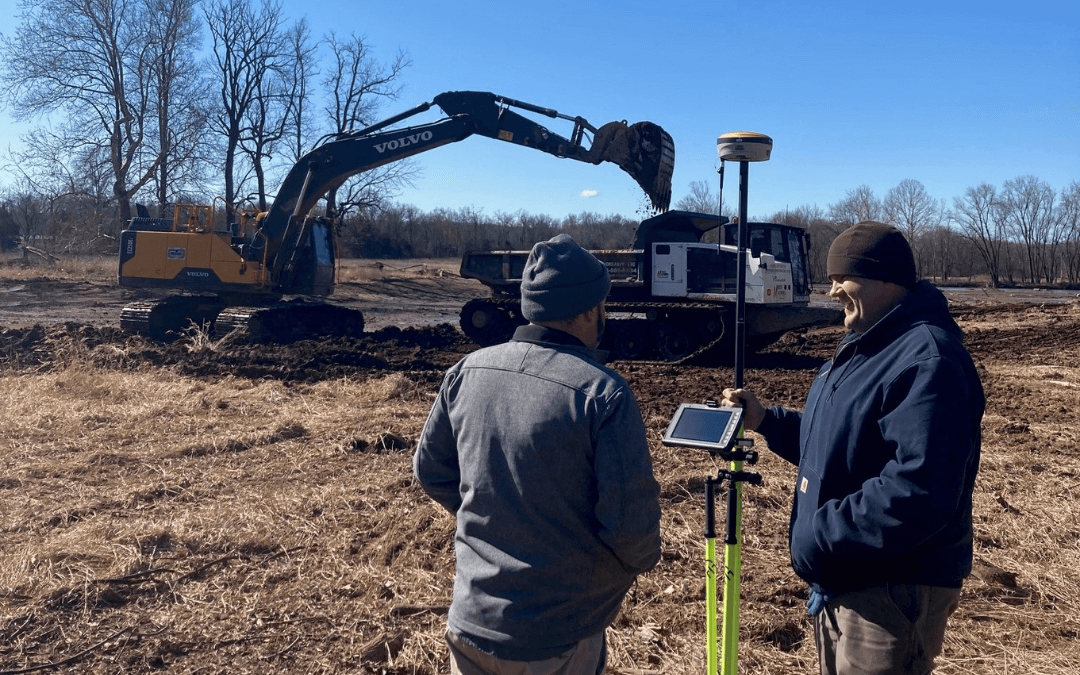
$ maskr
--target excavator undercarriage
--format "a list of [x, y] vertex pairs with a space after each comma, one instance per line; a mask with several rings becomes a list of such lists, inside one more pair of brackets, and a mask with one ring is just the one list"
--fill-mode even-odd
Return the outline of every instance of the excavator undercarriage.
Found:
[[[712, 354], [726, 354], [733, 347], [734, 332], [729, 327], [734, 318], [730, 310], [705, 303], [682, 303], [677, 305], [660, 302], [609, 302], [604, 304], [607, 315], [606, 328], [600, 347], [619, 360], [658, 360], [682, 362]], [[516, 328], [528, 322], [520, 314], [520, 299], [511, 297], [472, 299], [462, 308], [460, 324], [465, 335], [481, 346], [488, 346], [509, 340]]]

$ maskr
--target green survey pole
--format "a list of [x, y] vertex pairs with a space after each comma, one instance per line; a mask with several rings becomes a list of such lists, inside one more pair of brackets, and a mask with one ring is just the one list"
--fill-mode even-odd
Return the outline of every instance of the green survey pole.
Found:
[[[720, 663], [722, 675], [736, 675], [737, 671], [740, 587], [741, 583], [741, 484], [733, 478], [728, 488], [727, 535], [725, 539], [724, 556], [723, 619]], [[747, 211], [747, 193], [749, 165], [747, 161], [739, 161], [739, 197], [735, 353], [735, 389], [743, 388], [744, 382], [745, 341], [746, 337], [745, 314], [745, 296], [748, 234]], [[733, 476], [742, 472], [742, 461], [730, 461], [730, 470]], [[744, 436], [740, 428], [739, 439]]]
[[705, 482], [706, 494], [706, 526], [705, 530], [706, 546], [706, 601], [707, 635], [707, 675], [717, 675], [718, 633], [717, 598], [717, 566], [715, 528], [715, 500], [714, 493], [716, 481], [710, 476]]
[[[728, 487], [729, 502], [728, 507], [728, 532], [730, 536], [725, 538], [724, 557], [723, 623], [720, 660], [722, 675], [735, 675], [737, 671], [741, 576], [741, 549], [739, 541], [741, 534], [741, 483], [733, 479]], [[729, 468], [733, 474], [742, 473], [742, 461], [732, 461]]]
[[[728, 471], [720, 470], [720, 477], [729, 481], [727, 496], [727, 529], [725, 538], [724, 557], [723, 613], [720, 639], [720, 675], [737, 675], [739, 621], [741, 582], [741, 486], [743, 482], [760, 483], [760, 475], [743, 471], [743, 460], [756, 461], [756, 453], [742, 451], [744, 434], [741, 428], [738, 435], [740, 451], [732, 455]], [[767, 161], [771, 155], [772, 141], [768, 136], [751, 132], [735, 132], [718, 137], [718, 152], [721, 162], [728, 160], [738, 161], [740, 167], [739, 190], [737, 281], [735, 329], [735, 389], [741, 389], [743, 385], [746, 332], [746, 270], [748, 263], [748, 211], [747, 204], [749, 161]]]

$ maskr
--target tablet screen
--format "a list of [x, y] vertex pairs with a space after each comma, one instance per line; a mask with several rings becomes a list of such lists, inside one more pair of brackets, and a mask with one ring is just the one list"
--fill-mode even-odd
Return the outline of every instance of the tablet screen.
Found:
[[726, 408], [713, 405], [681, 404], [672, 419], [662, 440], [665, 445], [690, 447], [702, 449], [712, 452], [725, 452], [733, 446], [743, 412], [741, 408]]
[[671, 434], [672, 437], [687, 440], [705, 441], [712, 443], [721, 443], [732, 417], [732, 411], [728, 409], [702, 408], [686, 408], [680, 416]]

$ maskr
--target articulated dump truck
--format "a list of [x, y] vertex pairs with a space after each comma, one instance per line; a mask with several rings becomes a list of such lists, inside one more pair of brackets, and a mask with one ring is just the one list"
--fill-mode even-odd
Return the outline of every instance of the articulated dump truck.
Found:
[[[722, 357], [734, 354], [737, 277], [737, 225], [721, 216], [670, 210], [640, 223], [632, 250], [591, 250], [608, 268], [613, 285], [607, 300], [608, 323], [601, 346], [618, 359], [684, 361], [706, 354]], [[801, 227], [767, 223], [749, 223], [745, 319], [748, 350], [759, 350], [775, 342], [789, 331], [842, 322], [842, 311], [833, 304], [810, 304], [809, 236]], [[482, 346], [508, 341], [516, 327], [525, 323], [520, 307], [520, 282], [529, 251], [468, 252], [463, 258], [460, 271], [462, 277], [477, 279], [492, 290], [491, 297], [469, 301], [461, 311], [460, 324], [466, 335]], [[712, 231], [718, 231], [713, 244], [706, 241]]]

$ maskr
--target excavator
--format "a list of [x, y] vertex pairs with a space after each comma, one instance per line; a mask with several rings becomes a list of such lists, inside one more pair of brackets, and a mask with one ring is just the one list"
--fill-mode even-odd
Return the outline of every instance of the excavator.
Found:
[[[363, 313], [322, 301], [334, 290], [337, 259], [333, 216], [317, 213], [318, 200], [356, 174], [477, 135], [532, 148], [559, 157], [595, 164], [611, 161], [631, 176], [644, 191], [657, 213], [668, 210], [674, 161], [674, 144], [671, 136], [655, 123], [615, 121], [596, 128], [583, 118], [486, 92], [457, 91], [443, 93], [427, 102], [362, 129], [333, 136], [300, 159], [288, 173], [267, 212], [242, 215], [237, 223], [217, 223], [214, 206], [175, 204], [172, 218], [151, 218], [143, 208], [121, 231], [118, 281], [122, 287], [174, 293], [158, 300], [134, 302], [121, 311], [121, 328], [160, 340], [176, 339], [193, 325], [205, 327], [220, 336], [240, 327], [260, 340], [287, 341], [322, 335], [359, 335], [364, 329]], [[574, 122], [569, 138], [555, 133], [513, 109]], [[430, 123], [398, 128], [391, 127], [436, 105], [445, 117]]]

